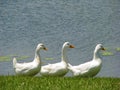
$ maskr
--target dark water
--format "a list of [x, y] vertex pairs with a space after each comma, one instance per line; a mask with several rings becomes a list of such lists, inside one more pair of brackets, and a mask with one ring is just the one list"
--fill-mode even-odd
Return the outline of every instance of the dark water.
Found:
[[[24, 61], [31, 61], [34, 57], [34, 51], [37, 44], [41, 42], [44, 43], [49, 50], [47, 52], [43, 51], [40, 52], [42, 60], [43, 59], [47, 57], [50, 57], [55, 58], [51, 61], [49, 61], [43, 60], [43, 61], [46, 65], [48, 62], [52, 63], [60, 61], [62, 44], [66, 41], [68, 41], [72, 43], [76, 48], [68, 51], [69, 61], [71, 64], [76, 65], [82, 63], [83, 63], [92, 59], [93, 50], [97, 43], [102, 43], [105, 47], [110, 48], [114, 55], [112, 56], [102, 56], [103, 58], [103, 66], [100, 72], [97, 76], [112, 77], [120, 77], [120, 52], [115, 51], [115, 47], [120, 47], [120, 1], [118, 0], [0, 0], [0, 56], [11, 55], [16, 55], [14, 54], [28, 56], [32, 57]], [[13, 75], [14, 73], [12, 66], [12, 57], [10, 62], [0, 62], [0, 75], [9, 75], [7, 74]]]

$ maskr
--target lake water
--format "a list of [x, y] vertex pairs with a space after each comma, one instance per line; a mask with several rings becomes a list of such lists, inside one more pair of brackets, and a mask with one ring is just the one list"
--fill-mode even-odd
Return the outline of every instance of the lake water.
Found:
[[[76, 47], [75, 49], [72, 49], [68, 51], [69, 62], [73, 65], [77, 65], [85, 62], [91, 60], [93, 55], [93, 51], [97, 43], [102, 43], [104, 47], [109, 48], [109, 52], [113, 52], [113, 56], [102, 56], [103, 65], [101, 70], [97, 76], [100, 77], [120, 77], [120, 52], [116, 51], [115, 48], [120, 47], [120, 1], [118, 0], [0, 0], [0, 56], [13, 55], [26, 56], [30, 56], [30, 58], [24, 60], [18, 61], [21, 62], [25, 62], [32, 61], [34, 57], [34, 52], [36, 47], [38, 43], [44, 43], [48, 49], [48, 51], [42, 51], [40, 52], [43, 63], [45, 64], [50, 63], [54, 63], [60, 61], [61, 55], [61, 48], [64, 42], [68, 41]], [[12, 66], [12, 58], [11, 56], [11, 60], [7, 62], [0, 62], [0, 75], [14, 75], [14, 72]], [[43, 60], [43, 59], [47, 57], [48, 58], [53, 58], [53, 60]], [[66, 74], [70, 76], [70, 73]]]

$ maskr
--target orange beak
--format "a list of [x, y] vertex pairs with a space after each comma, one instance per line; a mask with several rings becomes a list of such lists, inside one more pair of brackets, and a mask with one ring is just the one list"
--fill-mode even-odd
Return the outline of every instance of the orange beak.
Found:
[[69, 48], [76, 48], [72, 45], [70, 45]]
[[43, 49], [47, 51], [49, 49], [45, 48]]

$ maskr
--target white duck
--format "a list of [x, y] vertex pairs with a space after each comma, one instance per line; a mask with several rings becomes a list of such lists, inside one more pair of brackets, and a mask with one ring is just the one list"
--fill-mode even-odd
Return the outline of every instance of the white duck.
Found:
[[73, 66], [69, 64], [68, 63], [69, 67], [68, 65], [69, 70], [73, 73], [74, 76], [87, 77], [92, 77], [96, 75], [100, 70], [102, 65], [102, 63], [101, 59], [99, 55], [100, 50], [105, 50], [103, 46], [101, 45], [103, 44], [98, 44], [95, 48], [93, 56], [93, 60], [90, 61], [79, 65], [77, 66]]
[[17, 63], [17, 61], [15, 57], [13, 60], [13, 67], [16, 73], [16, 75], [20, 75], [25, 76], [23, 75], [28, 76], [34, 76], [35, 75], [40, 71], [41, 67], [41, 61], [39, 51], [42, 49], [47, 50], [47, 48], [41, 43], [39, 44], [38, 44], [36, 49], [35, 52], [35, 56], [33, 61], [32, 62], [24, 63]]
[[56, 63], [52, 64], [49, 64], [41, 67], [40, 75], [41, 74], [43, 76], [64, 76], [68, 71], [68, 67], [67, 69], [68, 65], [68, 59], [66, 54], [68, 49], [69, 48], [73, 48], [75, 47], [68, 42], [66, 42], [63, 44], [62, 51], [62, 55], [61, 62]]

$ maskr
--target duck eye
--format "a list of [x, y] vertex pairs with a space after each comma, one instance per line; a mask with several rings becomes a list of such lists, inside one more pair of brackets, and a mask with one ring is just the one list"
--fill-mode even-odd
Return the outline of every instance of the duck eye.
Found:
[[69, 46], [71, 44], [68, 43], [67, 45]]

